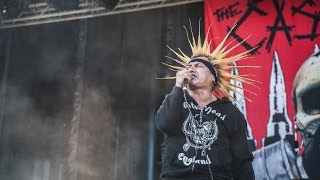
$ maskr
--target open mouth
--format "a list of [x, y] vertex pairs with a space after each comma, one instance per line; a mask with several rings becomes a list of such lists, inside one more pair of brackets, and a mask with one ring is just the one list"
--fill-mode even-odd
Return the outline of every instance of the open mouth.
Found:
[[196, 78], [197, 76], [195, 74], [191, 74], [192, 78]]

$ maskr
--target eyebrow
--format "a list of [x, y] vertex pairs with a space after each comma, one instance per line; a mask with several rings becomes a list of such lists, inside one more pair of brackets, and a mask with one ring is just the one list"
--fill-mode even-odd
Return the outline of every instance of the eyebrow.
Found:
[[189, 64], [196, 64], [201, 62], [193, 61], [195, 62], [189, 62]]
[[186, 66], [191, 66], [191, 64], [198, 65], [203, 63], [200, 62], [192, 62], [190, 63]]

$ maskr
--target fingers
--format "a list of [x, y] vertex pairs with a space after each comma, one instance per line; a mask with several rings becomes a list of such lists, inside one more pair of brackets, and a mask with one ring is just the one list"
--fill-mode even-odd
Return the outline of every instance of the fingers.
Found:
[[192, 78], [192, 76], [190, 72], [186, 70], [182, 70], [182, 71], [177, 72], [177, 78], [184, 80], [184, 79], [191, 80]]
[[189, 81], [193, 80], [192, 79], [192, 76], [190, 72], [186, 69], [183, 70], [179, 71], [178, 71], [176, 75], [176, 86], [181, 87], [182, 87], [183, 83], [183, 82], [185, 79]]

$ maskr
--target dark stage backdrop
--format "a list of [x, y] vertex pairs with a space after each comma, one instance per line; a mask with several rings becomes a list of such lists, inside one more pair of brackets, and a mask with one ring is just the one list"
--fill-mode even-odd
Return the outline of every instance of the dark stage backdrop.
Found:
[[166, 61], [165, 55], [173, 56], [164, 45], [187, 49], [187, 43], [182, 26], [188, 24], [188, 17], [195, 26], [203, 15], [203, 2], [184, 6], [103, 17], [85, 20], [34, 26], [0, 31], [0, 71], [1, 75], [0, 108], [0, 180], [121, 180], [129, 179], [133, 180], [158, 179], [160, 168], [160, 145], [162, 141], [161, 136], [154, 128], [153, 120], [156, 111], [163, 99], [165, 94], [169, 93], [173, 84], [154, 79], [168, 74], [161, 67], [160, 61]]

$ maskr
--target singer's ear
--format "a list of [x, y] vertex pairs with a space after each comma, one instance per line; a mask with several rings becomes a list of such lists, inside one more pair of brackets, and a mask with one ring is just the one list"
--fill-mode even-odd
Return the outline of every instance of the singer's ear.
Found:
[[212, 89], [210, 90], [214, 91], [215, 87], [216, 89], [215, 81], [212, 81], [213, 85], [212, 83]]
[[211, 73], [211, 77], [213, 84], [215, 81], [215, 79], [213, 75]]
[[216, 85], [217, 87], [217, 81], [212, 74], [212, 80], [214, 88]]

